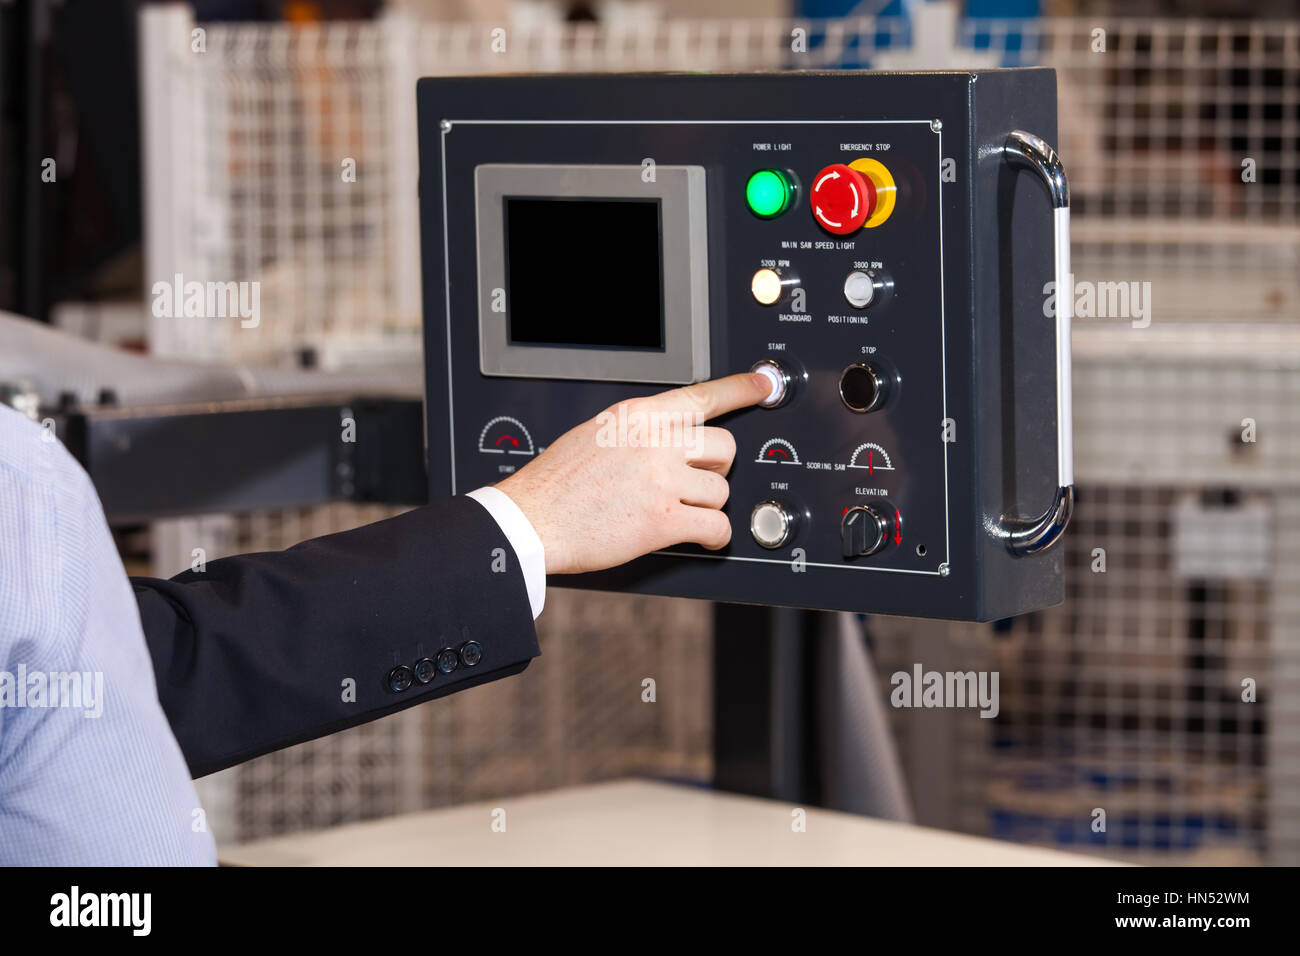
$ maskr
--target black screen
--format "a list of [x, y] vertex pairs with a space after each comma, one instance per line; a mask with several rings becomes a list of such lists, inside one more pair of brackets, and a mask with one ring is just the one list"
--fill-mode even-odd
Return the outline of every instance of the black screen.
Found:
[[660, 200], [505, 198], [506, 291], [509, 338], [513, 344], [664, 350]]

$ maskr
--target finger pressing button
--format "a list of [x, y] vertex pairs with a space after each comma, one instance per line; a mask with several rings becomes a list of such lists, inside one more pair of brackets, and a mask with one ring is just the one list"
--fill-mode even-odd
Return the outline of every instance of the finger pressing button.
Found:
[[772, 359], [762, 359], [751, 368], [751, 372], [761, 374], [768, 380], [770, 387], [768, 396], [759, 403], [762, 408], [776, 408], [786, 403], [790, 397], [792, 382], [792, 378], [788, 371], [779, 363]]

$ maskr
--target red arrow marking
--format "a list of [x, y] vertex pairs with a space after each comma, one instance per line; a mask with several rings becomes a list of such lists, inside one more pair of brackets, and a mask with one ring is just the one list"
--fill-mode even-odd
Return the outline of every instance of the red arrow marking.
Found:
[[874, 452], [871, 450], [869, 450], [869, 475], [874, 474], [873, 456]]
[[901, 544], [901, 516], [897, 508], [895, 509], [896, 515], [895, 528], [894, 543], [897, 545]]
[[789, 454], [784, 449], [777, 447], [773, 447], [767, 452], [767, 457], [771, 457], [778, 454], [788, 458]]
[[501, 434], [494, 444], [498, 446], [504, 441], [509, 441], [515, 448], [519, 447], [519, 441], [508, 434]]

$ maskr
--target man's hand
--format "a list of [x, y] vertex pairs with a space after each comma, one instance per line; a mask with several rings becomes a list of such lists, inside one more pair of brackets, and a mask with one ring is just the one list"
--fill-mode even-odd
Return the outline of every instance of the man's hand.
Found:
[[693, 542], [715, 550], [729, 543], [731, 532], [729, 519], [719, 510], [729, 497], [726, 476], [735, 455], [735, 440], [725, 428], [703, 426], [708, 419], [760, 402], [769, 395], [770, 383], [760, 374], [744, 373], [619, 403], [562, 435], [537, 458], [498, 485], [526, 515], [543, 542], [547, 573], [579, 573], [613, 567], [652, 551], [683, 542]]

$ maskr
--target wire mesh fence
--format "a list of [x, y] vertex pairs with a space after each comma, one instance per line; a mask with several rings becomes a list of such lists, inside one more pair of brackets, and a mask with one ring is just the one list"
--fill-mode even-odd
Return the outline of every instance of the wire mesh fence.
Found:
[[[415, 182], [414, 83], [418, 75], [505, 72], [898, 68], [962, 68], [1042, 63], [1058, 70], [1061, 154], [1071, 158], [1075, 260], [1080, 281], [1149, 282], [1147, 298], [1179, 322], [1250, 318], [1285, 320], [1300, 308], [1300, 23], [1059, 19], [1023, 21], [959, 20], [939, 3], [917, 24], [903, 19], [675, 21], [608, 28], [585, 24], [520, 27], [387, 21], [296, 26], [275, 24], [193, 26], [180, 10], [146, 12], [147, 60], [155, 65], [148, 153], [167, 169], [169, 188], [151, 188], [150, 277], [169, 278], [175, 270], [260, 278], [263, 312], [276, 318], [259, 335], [240, 335], [229, 327], [156, 320], [155, 345], [202, 354], [284, 360], [301, 347], [396, 338], [410, 344], [418, 334], [418, 224], [411, 201]], [[1080, 309], [1079, 321], [1115, 319], [1103, 302]], [[193, 29], [204, 30], [201, 53], [194, 50]]]
[[[1061, 152], [1071, 173], [1077, 283], [1075, 426], [1079, 503], [1068, 547], [1067, 603], [995, 626], [939, 625], [899, 619], [872, 622], [882, 675], [925, 656], [927, 666], [996, 669], [1002, 674], [1003, 710], [995, 720], [955, 719], [932, 727], [898, 711], [895, 728], [914, 789], [929, 793], [923, 820], [974, 832], [1146, 859], [1300, 861], [1300, 763], [1295, 730], [1300, 705], [1300, 509], [1294, 498], [1300, 443], [1288, 420], [1297, 404], [1295, 320], [1300, 308], [1300, 22], [1094, 19], [963, 20], [946, 4], [924, 4], [913, 19], [865, 17], [835, 21], [740, 20], [520, 27], [387, 21], [317, 25], [197, 25], [175, 7], [143, 12], [149, 281], [180, 274], [262, 281], [264, 326], [256, 332], [155, 318], [152, 344], [159, 353], [285, 361], [306, 346], [328, 357], [375, 350], [385, 361], [419, 353], [414, 82], [419, 75], [571, 71], [962, 68], [1038, 64], [1058, 69]], [[544, 654], [525, 679], [494, 684], [229, 771], [229, 840], [637, 771], [706, 781], [711, 770], [708, 607], [686, 602], [554, 592], [542, 624]], [[339, 506], [314, 515], [237, 516], [231, 542], [241, 550], [276, 547], [374, 516]], [[929, 733], [953, 735], [955, 761], [936, 769]], [[670, 690], [648, 709], [638, 699], [641, 678], [659, 675]], [[1246, 679], [1257, 681], [1257, 700], [1242, 701]]]

